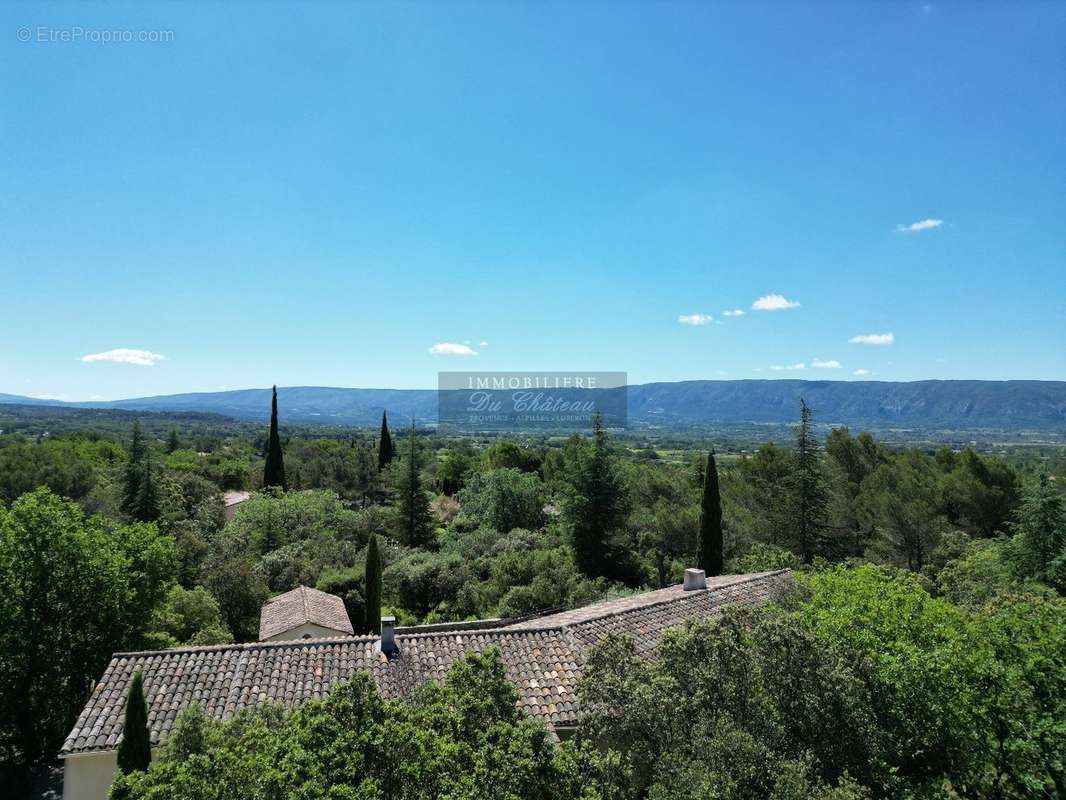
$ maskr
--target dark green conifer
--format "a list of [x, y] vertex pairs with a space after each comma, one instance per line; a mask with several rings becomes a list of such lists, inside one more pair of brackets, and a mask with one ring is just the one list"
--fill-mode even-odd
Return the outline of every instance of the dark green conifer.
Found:
[[429, 499], [422, 482], [421, 473], [421, 457], [413, 419], [407, 435], [408, 447], [403, 460], [394, 470], [399, 510], [400, 540], [409, 547], [428, 547], [433, 541], [432, 517]]
[[176, 429], [172, 427], [169, 432], [168, 437], [166, 451], [170, 455], [180, 448], [181, 445], [178, 433]]
[[828, 492], [825, 475], [822, 468], [819, 443], [813, 431], [811, 410], [801, 398], [801, 414], [800, 423], [796, 430], [797, 446], [794, 469], [790, 479], [791, 499], [794, 533], [799, 554], [805, 563], [810, 563], [821, 546], [825, 531], [828, 502]]
[[131, 516], [140, 522], [154, 522], [160, 517], [159, 502], [159, 493], [152, 473], [151, 454], [147, 453], [143, 461], [143, 469], [137, 496]]
[[697, 540], [697, 562], [699, 567], [705, 570], [708, 576], [721, 575], [723, 570], [723, 548], [722, 511], [718, 475], [713, 450], [708, 456], [704, 477], [703, 494], [701, 504], [701, 514]]
[[148, 769], [151, 760], [150, 739], [148, 727], [148, 712], [143, 690], [142, 672], [137, 671], [132, 678], [126, 704], [122, 739], [119, 744], [117, 754], [117, 766], [125, 775], [137, 770], [144, 771]]
[[143, 462], [146, 452], [146, 446], [143, 439], [139, 420], [135, 420], [132, 427], [132, 434], [125, 471], [123, 483], [123, 494], [120, 507], [123, 512], [130, 517], [134, 517], [142, 479], [144, 473]]
[[372, 534], [368, 544], [365, 571], [365, 620], [364, 631], [368, 633], [380, 634], [382, 581], [382, 565], [376, 536]]
[[287, 489], [285, 470], [283, 460], [283, 454], [278, 431], [277, 386], [273, 386], [269, 439], [264, 468], [263, 487], [278, 487], [283, 490]]
[[383, 411], [379, 441], [378, 458], [378, 467], [379, 471], [385, 469], [394, 457], [394, 450], [386, 418], [386, 412]]

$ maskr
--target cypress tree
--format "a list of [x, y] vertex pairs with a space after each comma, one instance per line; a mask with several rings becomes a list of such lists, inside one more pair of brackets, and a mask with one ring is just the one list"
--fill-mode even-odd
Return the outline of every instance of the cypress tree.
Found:
[[380, 634], [382, 579], [382, 565], [376, 536], [372, 534], [368, 544], [365, 571], [365, 621], [364, 630], [368, 633]]
[[180, 448], [180, 441], [178, 433], [176, 429], [172, 427], [169, 432], [167, 441], [166, 452], [170, 455]]
[[134, 517], [141, 486], [141, 482], [144, 472], [142, 463], [146, 453], [146, 446], [143, 439], [139, 420], [135, 420], [132, 427], [132, 435], [125, 472], [121, 505], [121, 510], [129, 516]]
[[284, 491], [287, 487], [282, 449], [278, 432], [277, 389], [275, 385], [273, 389], [270, 426], [268, 446], [264, 468], [263, 487], [279, 487]]
[[828, 502], [828, 492], [819, 457], [820, 448], [812, 428], [812, 411], [801, 398], [801, 417], [797, 432], [797, 450], [794, 470], [791, 477], [793, 524], [800, 556], [805, 563], [810, 563], [823, 535]]
[[150, 452], [144, 459], [139, 489], [135, 501], [131, 516], [142, 522], [153, 522], [160, 517], [158, 489], [153, 478]]
[[708, 456], [704, 479], [700, 523], [697, 539], [697, 562], [699, 567], [705, 570], [708, 576], [721, 575], [723, 570], [723, 548], [722, 510], [716, 461], [713, 450]]
[[142, 673], [137, 670], [132, 679], [126, 703], [122, 740], [119, 745], [117, 755], [117, 766], [125, 775], [137, 770], [147, 770], [151, 760], [150, 739], [148, 728], [148, 711], [144, 696]]
[[390, 434], [387, 423], [386, 412], [383, 410], [380, 434], [379, 438], [378, 459], [378, 467], [379, 471], [385, 469], [394, 457], [394, 450]]
[[429, 499], [423, 486], [420, 472], [421, 462], [414, 421], [413, 419], [408, 433], [408, 450], [403, 462], [399, 467], [398, 483], [397, 488], [399, 505], [400, 539], [408, 547], [426, 547], [431, 543], [433, 534], [431, 523], [432, 518]]

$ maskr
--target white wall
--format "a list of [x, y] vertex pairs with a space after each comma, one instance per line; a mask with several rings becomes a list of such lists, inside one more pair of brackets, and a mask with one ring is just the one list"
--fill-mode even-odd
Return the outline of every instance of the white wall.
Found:
[[349, 636], [347, 633], [310, 623], [306, 623], [296, 628], [277, 634], [265, 640], [266, 641], [297, 640], [305, 638], [319, 638]]
[[63, 800], [106, 800], [117, 765], [117, 751], [107, 751], [67, 756], [64, 761]]

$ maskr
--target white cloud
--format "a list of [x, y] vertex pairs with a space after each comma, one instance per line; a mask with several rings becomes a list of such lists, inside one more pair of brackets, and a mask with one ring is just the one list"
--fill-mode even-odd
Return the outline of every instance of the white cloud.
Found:
[[80, 360], [87, 363], [98, 362], [106, 362], [121, 363], [151, 367], [166, 357], [146, 350], [123, 348], [117, 348], [109, 351], [82, 356]]
[[867, 345], [884, 346], [890, 345], [894, 343], [894, 335], [891, 331], [886, 333], [857, 335], [849, 339], [850, 343]]
[[853, 375], [858, 376], [863, 376], [871, 374], [871, 370], [860, 368], [853, 371]]
[[838, 361], [834, 359], [828, 360], [821, 360], [816, 358], [811, 361], [811, 366], [815, 368], [838, 369], [842, 367], [842, 364]]
[[709, 324], [713, 321], [713, 317], [709, 315], [698, 313], [694, 313], [689, 315], [681, 315], [677, 318], [679, 322], [686, 325], [697, 326], [701, 326]]
[[790, 365], [773, 365], [769, 367], [770, 370], [775, 371], [793, 371], [806, 369], [806, 365], [803, 362]]
[[476, 356], [477, 353], [465, 344], [446, 342], [442, 342], [433, 345], [429, 350], [430, 353], [435, 355]]
[[935, 229], [940, 227], [944, 224], [944, 220], [929, 218], [909, 224], [901, 224], [896, 226], [896, 231], [899, 232], [909, 233], [918, 232]]
[[744, 315], [745, 312], [741, 309], [733, 309], [731, 310], [726, 310], [722, 312], [723, 316], [730, 317], [736, 317]]
[[479, 344], [480, 347], [487, 347], [489, 346], [489, 342], [485, 340], [481, 340]]
[[770, 294], [761, 297], [754, 301], [751, 309], [765, 311], [774, 311], [794, 308], [801, 305], [798, 301], [789, 300], [779, 294]]

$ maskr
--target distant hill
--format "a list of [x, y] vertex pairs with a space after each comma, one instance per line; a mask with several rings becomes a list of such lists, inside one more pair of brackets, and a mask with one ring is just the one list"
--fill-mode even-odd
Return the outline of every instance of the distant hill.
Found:
[[[1066, 430], [1066, 381], [917, 381], [913, 382], [768, 380], [698, 381], [636, 385], [628, 388], [629, 421], [640, 424], [685, 425], [704, 423], [786, 423], [796, 420], [801, 396], [815, 410], [818, 422], [876, 426]], [[356, 425], [377, 425], [384, 407], [396, 426], [413, 417], [422, 424], [437, 420], [437, 391], [429, 390], [362, 389], [319, 387], [282, 387], [277, 392], [284, 422]], [[103, 402], [68, 403], [0, 394], [0, 403], [54, 406], [220, 414], [240, 420], [265, 421], [269, 414], [270, 390], [265, 388], [222, 392], [178, 394]]]

